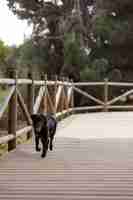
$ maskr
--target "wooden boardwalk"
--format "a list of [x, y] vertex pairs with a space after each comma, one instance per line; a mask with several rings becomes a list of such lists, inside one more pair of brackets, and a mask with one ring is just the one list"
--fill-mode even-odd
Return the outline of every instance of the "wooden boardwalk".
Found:
[[125, 112], [123, 113], [102, 113], [96, 114], [96, 113], [72, 116], [62, 122], [59, 126], [55, 142], [55, 148], [53, 152], [49, 152], [45, 159], [40, 159], [40, 154], [36, 153], [32, 144], [19, 145], [16, 150], [4, 156], [0, 160], [0, 200], [82, 200], [124, 200], [133, 199], [133, 118], [133, 112]]

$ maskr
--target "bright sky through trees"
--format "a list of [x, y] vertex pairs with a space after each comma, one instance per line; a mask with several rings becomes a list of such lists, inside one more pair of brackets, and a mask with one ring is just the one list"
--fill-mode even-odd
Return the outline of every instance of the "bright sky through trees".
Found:
[[18, 45], [22, 43], [24, 39], [24, 34], [26, 37], [31, 34], [31, 28], [28, 26], [26, 21], [19, 20], [16, 15], [15, 17], [10, 10], [9, 12], [9, 10], [5, 2], [6, 1], [2, 1], [4, 0], [0, 1], [0, 39], [4, 41], [6, 45]]

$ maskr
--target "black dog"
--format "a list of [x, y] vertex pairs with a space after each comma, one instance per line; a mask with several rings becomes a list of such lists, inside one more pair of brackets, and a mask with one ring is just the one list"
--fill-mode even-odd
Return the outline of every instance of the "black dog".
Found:
[[54, 116], [50, 114], [45, 115], [43, 114], [34, 114], [30, 116], [32, 117], [33, 125], [35, 136], [35, 143], [36, 151], [40, 151], [41, 149], [39, 147], [39, 140], [41, 140], [42, 144], [42, 157], [45, 157], [48, 149], [48, 146], [52, 152], [53, 146], [53, 141], [56, 130], [57, 124], [57, 122]]

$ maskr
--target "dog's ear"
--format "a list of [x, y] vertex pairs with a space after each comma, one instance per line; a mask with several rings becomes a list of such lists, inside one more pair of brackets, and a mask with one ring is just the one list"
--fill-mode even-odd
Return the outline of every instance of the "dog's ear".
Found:
[[33, 122], [34, 122], [36, 118], [36, 114], [31, 114], [31, 118]]

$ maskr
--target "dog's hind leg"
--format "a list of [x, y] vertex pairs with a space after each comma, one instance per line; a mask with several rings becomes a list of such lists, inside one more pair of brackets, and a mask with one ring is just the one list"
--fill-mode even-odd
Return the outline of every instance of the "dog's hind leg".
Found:
[[49, 146], [51, 152], [53, 149], [53, 141], [54, 137], [52, 137], [54, 136], [50, 137], [50, 148]]
[[40, 148], [39, 147], [39, 137], [37, 136], [35, 136], [35, 143], [36, 151], [40, 151], [42, 149]]
[[50, 133], [50, 146], [49, 147], [51, 152], [53, 149], [53, 141], [55, 133], [56, 130], [51, 130]]

